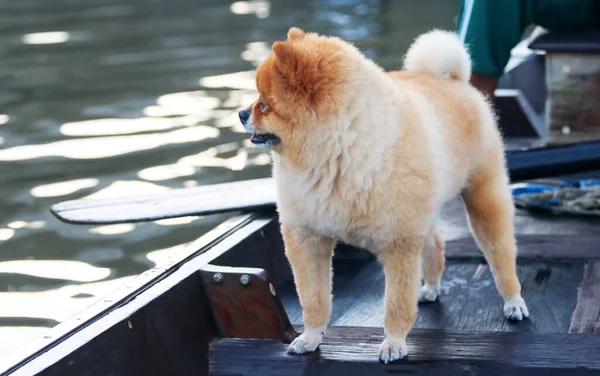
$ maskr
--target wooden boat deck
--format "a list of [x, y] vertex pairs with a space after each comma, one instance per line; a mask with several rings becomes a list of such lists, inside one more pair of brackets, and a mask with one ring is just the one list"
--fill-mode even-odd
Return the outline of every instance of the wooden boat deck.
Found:
[[[531, 313], [531, 318], [522, 322], [512, 322], [505, 319], [502, 312], [503, 301], [497, 292], [488, 265], [478, 261], [449, 261], [442, 282], [442, 292], [437, 302], [420, 304], [415, 328], [453, 330], [568, 333], [572, 314], [577, 304], [578, 288], [584, 274], [585, 262], [552, 262], [520, 261], [517, 271], [523, 288], [522, 293]], [[384, 319], [384, 275], [377, 261], [371, 261], [365, 265], [350, 263], [342, 266], [346, 271], [334, 270], [339, 274], [335, 282], [332, 321], [332, 326], [350, 326], [381, 327]], [[281, 292], [283, 303], [292, 323], [298, 325], [302, 323], [300, 306], [291, 284], [287, 289]]]
[[[461, 202], [456, 200], [447, 206], [443, 214], [442, 231], [448, 239], [446, 252], [447, 262], [441, 285], [442, 291], [437, 302], [420, 304], [415, 328], [453, 330], [569, 333], [571, 318], [578, 302], [578, 289], [589, 267], [589, 274], [600, 267], [600, 261], [589, 261], [600, 258], [600, 245], [594, 235], [598, 233], [599, 220], [589, 221], [576, 218], [533, 216], [523, 211], [518, 211], [516, 226], [520, 247], [517, 271], [522, 285], [522, 293], [531, 313], [531, 319], [516, 323], [505, 320], [502, 314], [502, 299], [498, 294], [489, 268], [468, 232], [467, 224]], [[385, 281], [383, 271], [376, 259], [366, 253], [352, 259], [345, 259], [341, 249], [334, 263], [334, 296], [331, 326], [344, 326], [380, 327], [384, 317], [383, 297]], [[283, 287], [280, 295], [291, 322], [297, 325], [301, 324], [301, 309], [292, 281]], [[596, 307], [600, 316], [600, 295]]]
[[[540, 215], [518, 210], [515, 222], [519, 246], [518, 273], [531, 314], [530, 319], [513, 324], [502, 317], [502, 302], [495, 289], [489, 269], [469, 233], [461, 201], [454, 201], [445, 207], [441, 223], [446, 242], [447, 265], [439, 301], [421, 305], [415, 328], [408, 336], [410, 351], [407, 359], [387, 365], [377, 362], [377, 348], [383, 337], [383, 274], [378, 263], [368, 252], [341, 245], [334, 256], [334, 303], [332, 324], [319, 351], [301, 356], [287, 355], [285, 342], [267, 333], [263, 312], [270, 300], [281, 300], [291, 322], [300, 332], [301, 314], [288, 262], [285, 258], [277, 217], [272, 211], [236, 216], [181, 251], [166, 263], [150, 270], [117, 291], [0, 362], [0, 375], [189, 375], [351, 375], [400, 373], [457, 375], [474, 374], [497, 375], [600, 375], [600, 320], [600, 219]], [[240, 273], [250, 273], [248, 268], [262, 268], [268, 273], [268, 279], [240, 287]], [[223, 308], [238, 332], [228, 333], [216, 309]], [[216, 266], [227, 266], [224, 283], [212, 283]], [[257, 288], [266, 285], [273, 283], [275, 293]], [[223, 300], [232, 290], [245, 292]], [[262, 305], [245, 304], [255, 296]], [[243, 294], [247, 302], [238, 304]]]
[[[447, 239], [447, 264], [442, 283], [442, 294], [437, 302], [420, 304], [418, 318], [408, 340], [410, 351], [408, 359], [389, 365], [380, 364], [376, 359], [377, 349], [383, 337], [382, 323], [384, 316], [384, 273], [376, 259], [364, 251], [340, 247], [334, 260], [334, 294], [331, 326], [320, 349], [313, 354], [295, 356], [286, 354], [286, 345], [278, 341], [246, 339], [224, 339], [214, 343], [209, 353], [210, 375], [347, 375], [405, 373], [424, 375], [439, 373], [442, 366], [446, 375], [478, 374], [543, 375], [600, 375], [600, 356], [586, 356], [590, 349], [600, 348], [600, 287], [600, 244], [597, 235], [600, 221], [570, 217], [541, 216], [517, 210], [516, 230], [520, 245], [518, 273], [531, 316], [522, 322], [510, 322], [502, 316], [502, 300], [496, 290], [490, 270], [470, 236], [461, 201], [455, 201], [447, 205], [443, 214], [442, 231]], [[292, 281], [279, 287], [278, 293], [292, 324], [302, 325], [301, 309]]]

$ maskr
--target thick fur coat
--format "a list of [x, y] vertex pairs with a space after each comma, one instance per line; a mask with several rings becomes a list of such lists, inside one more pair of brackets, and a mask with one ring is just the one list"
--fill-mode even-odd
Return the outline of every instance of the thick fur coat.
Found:
[[408, 351], [405, 339], [415, 320], [418, 301], [435, 301], [440, 291], [439, 285], [444, 266], [444, 242], [435, 223], [442, 205], [459, 194], [463, 195], [473, 233], [491, 268], [499, 293], [505, 300], [504, 313], [508, 318], [520, 320], [528, 314], [516, 273], [516, 247], [513, 228], [514, 212], [505, 165], [502, 141], [489, 102], [468, 83], [471, 65], [467, 51], [453, 33], [436, 30], [418, 37], [406, 55], [404, 71], [385, 72], [351, 45], [335, 37], [327, 37], [291, 28], [287, 40], [273, 44], [273, 55], [257, 70], [257, 86], [260, 96], [250, 108], [240, 111], [240, 118], [255, 144], [271, 149], [273, 157], [273, 174], [277, 184], [278, 206], [287, 256], [292, 268], [303, 311], [305, 332], [289, 346], [289, 353], [303, 353], [317, 349], [328, 324], [331, 311], [331, 262], [334, 245], [339, 241], [370, 249], [382, 263], [386, 275], [384, 324], [386, 335], [379, 352], [381, 361], [388, 362], [404, 357]]

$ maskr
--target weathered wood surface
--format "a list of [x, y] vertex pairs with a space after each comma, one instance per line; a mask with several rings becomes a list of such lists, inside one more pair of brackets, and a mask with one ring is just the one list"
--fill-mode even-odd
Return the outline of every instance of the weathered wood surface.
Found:
[[547, 109], [547, 119], [550, 140], [562, 141], [573, 141], [600, 137], [600, 98], [598, 94], [600, 89], [600, 30], [593, 31], [567, 32], [553, 32], [543, 35], [532, 42], [529, 48], [546, 51], [546, 84], [548, 92]]
[[112, 199], [84, 200], [75, 200], [62, 202], [52, 207], [52, 213], [64, 222], [76, 224], [105, 224], [129, 222], [151, 221], [160, 219], [194, 215], [203, 215], [234, 211], [275, 208], [275, 186], [271, 178], [266, 178], [213, 185], [207, 185], [190, 188], [177, 189], [158, 194]]
[[[294, 288], [290, 283], [291, 273], [283, 255], [276, 217], [257, 218], [248, 214], [228, 222], [199, 240], [163, 265], [145, 273], [135, 282], [112, 294], [108, 298], [47, 333], [51, 339], [41, 339], [0, 364], [0, 372], [15, 371], [14, 375], [30, 375], [42, 370], [48, 375], [161, 374], [204, 374], [207, 359], [202, 351], [207, 342], [217, 334], [216, 326], [206, 314], [205, 298], [197, 270], [209, 263], [236, 266], [258, 266], [263, 263], [274, 281], [277, 294], [285, 299], [295, 298], [295, 292], [286, 293], [284, 285]], [[519, 272], [525, 296], [532, 309], [532, 319], [515, 325], [504, 322], [501, 310], [501, 301], [494, 289], [487, 266], [479, 262], [449, 262], [444, 284], [446, 289], [439, 302], [422, 308], [419, 326], [460, 328], [477, 327], [468, 317], [482, 317], [479, 328], [492, 328], [498, 330], [547, 331], [564, 331], [569, 321], [565, 312], [574, 308], [577, 295], [577, 287], [583, 273], [583, 263], [528, 263], [520, 265]], [[362, 313], [375, 308], [377, 312], [360, 321], [360, 325], [369, 320], [379, 326], [378, 311], [382, 307], [381, 300], [375, 305], [368, 305], [383, 293], [383, 285], [364, 283], [369, 280], [382, 281], [378, 265], [368, 258], [350, 259], [336, 264], [334, 292], [337, 300], [334, 305], [334, 320], [351, 323], [359, 318], [350, 310], [336, 310], [354, 302]], [[482, 298], [489, 311], [479, 311], [477, 300]], [[570, 349], [569, 342], [560, 341], [562, 347]], [[552, 231], [561, 230], [559, 226], [549, 226]], [[456, 275], [467, 282], [456, 283]], [[211, 331], [205, 332], [202, 325], [209, 325]], [[464, 309], [463, 315], [450, 310]], [[366, 304], [358, 307], [366, 296]], [[448, 222], [456, 228], [460, 227], [454, 222]], [[454, 210], [462, 210], [458, 203]]]
[[591, 137], [600, 137], [600, 51], [594, 54], [550, 53], [546, 55], [546, 80], [548, 89], [547, 118], [549, 130], [558, 130], [561, 138], [578, 137], [577, 133]]
[[300, 356], [286, 354], [286, 345], [276, 341], [258, 340], [222, 339], [212, 344], [209, 354], [210, 360], [210, 374], [215, 376], [246, 375], [276, 375], [280, 376], [307, 375], [315, 376], [324, 375], [379, 375], [400, 374], [423, 375], [533, 375], [546, 376], [579, 375], [598, 375], [600, 371], [600, 355], [592, 350], [600, 348], [600, 335], [573, 335], [542, 333], [462, 332], [424, 330], [415, 329], [408, 337], [409, 355], [406, 359], [386, 365], [377, 361], [377, 350], [383, 338], [383, 330], [379, 328], [345, 327], [332, 327], [327, 333], [318, 351]]
[[[265, 209], [274, 211], [276, 198], [276, 188], [272, 179], [267, 178], [214, 185], [208, 185], [191, 188], [178, 189], [154, 195], [97, 200], [77, 200], [62, 202], [52, 207], [52, 213], [62, 221], [77, 224], [102, 224], [145, 221], [184, 216], [217, 213], [232, 211]], [[519, 140], [508, 141], [507, 162], [513, 181], [546, 177], [592, 170], [597, 170], [600, 165], [600, 141], [573, 145], [556, 146], [549, 148], [526, 149], [537, 141], [528, 139], [527, 141]]]
[[577, 305], [574, 311], [569, 331], [572, 333], [593, 333], [600, 334], [600, 262], [595, 261], [589, 263], [586, 267], [581, 286], [579, 291]]
[[289, 343], [297, 336], [280, 301], [275, 288], [264, 270], [255, 268], [236, 268], [212, 265], [208, 265], [201, 268], [199, 273], [215, 319], [221, 337], [235, 338], [276, 339]]
[[[523, 262], [518, 265], [517, 273], [522, 284], [522, 293], [531, 314], [530, 319], [517, 323], [510, 322], [504, 318], [502, 310], [503, 302], [497, 291], [488, 266], [480, 262], [449, 261], [442, 280], [440, 297], [436, 302], [420, 304], [415, 328], [475, 331], [560, 332], [567, 333], [572, 313], [577, 301], [577, 292], [583, 273], [583, 263], [569, 263]], [[384, 274], [378, 262], [373, 260], [367, 263], [359, 262], [334, 264], [333, 309], [331, 326], [363, 326], [382, 327], [384, 318]], [[281, 291], [284, 306], [293, 324], [302, 324], [301, 308], [292, 283]]]
[[[600, 236], [558, 235], [519, 235], [517, 239], [519, 259], [566, 260], [577, 260], [600, 259]], [[483, 255], [472, 237], [468, 236], [447, 242], [446, 247], [446, 256], [448, 259], [483, 260]]]
[[[555, 236], [578, 236], [582, 237], [582, 241], [576, 244], [581, 245], [589, 239], [590, 243], [584, 247], [593, 249], [596, 242], [594, 238], [600, 235], [598, 230], [600, 223], [600, 219], [596, 218], [581, 218], [570, 216], [540, 215], [523, 210], [517, 210], [514, 220], [515, 232], [519, 237], [524, 236], [551, 236], [547, 239], [558, 240]], [[461, 199], [456, 199], [446, 204], [441, 212], [439, 224], [442, 230], [443, 235], [447, 242], [465, 238], [470, 239], [472, 238], [468, 225], [464, 204]], [[567, 242], [576, 241], [572, 237], [568, 237], [565, 241], [560, 241], [560, 244], [568, 245]], [[571, 249], [565, 249], [564, 254], [568, 255], [573, 247], [567, 247]], [[590, 236], [591, 238], [583, 239]]]
[[81, 347], [73, 347], [73, 351], [50, 367], [37, 375], [43, 376], [106, 376], [188, 374], [205, 375], [208, 363], [207, 351], [210, 341], [219, 336], [210, 313], [210, 308], [197, 277], [193, 276], [172, 288], [149, 305], [140, 309], [135, 315], [112, 326], [103, 328], [90, 343], [80, 343]]
[[254, 215], [245, 215], [232, 218], [197, 240], [162, 264], [142, 274], [129, 283], [65, 322], [50, 330], [41, 337], [12, 353], [0, 359], [0, 375], [25, 376], [36, 374], [70, 376], [141, 375], [203, 375], [207, 373], [208, 360], [207, 355], [208, 343], [219, 335], [214, 319], [197, 270], [230, 251], [239, 262], [244, 263], [244, 251], [252, 246], [265, 249], [269, 246], [268, 239], [260, 234], [269, 222]]

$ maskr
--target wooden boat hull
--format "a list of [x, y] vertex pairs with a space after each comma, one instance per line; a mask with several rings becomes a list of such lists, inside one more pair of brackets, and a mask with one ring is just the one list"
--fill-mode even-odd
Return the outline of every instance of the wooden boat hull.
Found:
[[[377, 261], [364, 251], [343, 245], [338, 248], [335, 263], [333, 326], [319, 352], [305, 356], [286, 355], [284, 330], [272, 332], [281, 316], [266, 323], [254, 314], [275, 301], [280, 301], [291, 324], [301, 324], [300, 312], [275, 213], [251, 214], [234, 217], [198, 240], [164, 264], [146, 272], [129, 284], [88, 309], [51, 330], [43, 337], [5, 358], [0, 365], [1, 375], [123, 375], [254, 374], [258, 375], [349, 374], [404, 372], [427, 374], [440, 367], [449, 375], [478, 372], [485, 374], [557, 374], [590, 375], [600, 373], [600, 356], [590, 349], [600, 348], [600, 302], [595, 298], [600, 290], [600, 254], [596, 223], [583, 222], [572, 218], [533, 218], [525, 212], [516, 217], [519, 243], [519, 274], [532, 316], [530, 320], [511, 325], [503, 318], [500, 298], [495, 291], [489, 270], [469, 234], [460, 200], [449, 204], [442, 217], [446, 235], [448, 265], [439, 302], [421, 307], [415, 330], [409, 336], [410, 354], [408, 359], [390, 365], [378, 364], [375, 349], [384, 336], [381, 327], [383, 309], [380, 299], [383, 291], [383, 275]], [[255, 273], [248, 267], [265, 270], [262, 286], [273, 285], [273, 290], [257, 287], [261, 284], [249, 283], [258, 305], [221, 304], [218, 310], [209, 288], [241, 291], [240, 273]], [[206, 285], [220, 269], [213, 269], [214, 264], [234, 268], [217, 287]], [[237, 328], [222, 319], [228, 313], [237, 317]]]

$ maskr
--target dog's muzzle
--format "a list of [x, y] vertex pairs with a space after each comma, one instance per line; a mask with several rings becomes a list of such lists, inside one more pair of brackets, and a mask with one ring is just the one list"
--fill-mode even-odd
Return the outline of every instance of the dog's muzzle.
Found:
[[249, 120], [251, 115], [251, 111], [244, 109], [238, 112], [238, 114], [240, 121], [245, 129], [251, 134], [250, 140], [253, 144], [261, 146], [265, 146], [270, 147], [279, 144], [281, 141], [279, 137], [272, 133], [261, 133], [256, 130], [253, 126], [249, 124]]

